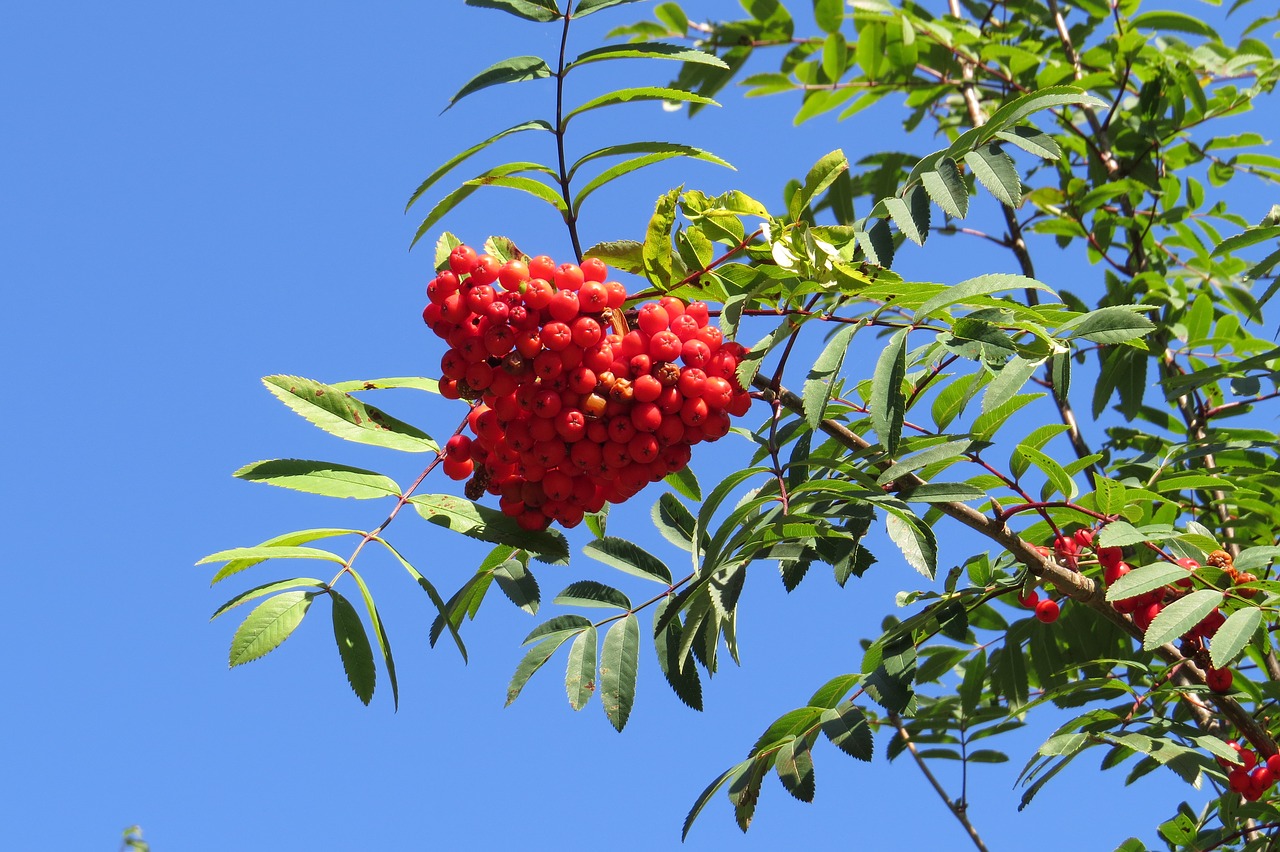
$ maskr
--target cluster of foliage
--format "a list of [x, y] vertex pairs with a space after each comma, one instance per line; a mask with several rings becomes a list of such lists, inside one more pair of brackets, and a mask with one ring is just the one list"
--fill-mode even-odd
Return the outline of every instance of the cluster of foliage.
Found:
[[[567, 644], [566, 688], [575, 709], [596, 695], [619, 731], [633, 706], [645, 608], [660, 670], [676, 694], [695, 710], [723, 649], [737, 662], [736, 608], [748, 574], [771, 562], [789, 591], [825, 564], [841, 586], [874, 566], [865, 535], [876, 518], [925, 582], [866, 642], [858, 670], [833, 677], [800, 706], [768, 725], [742, 762], [720, 774], [692, 806], [684, 831], [722, 788], [745, 831], [768, 773], [801, 801], [814, 797], [814, 751], [821, 736], [855, 759], [871, 760], [875, 736], [927, 769], [928, 760], [1004, 761], [994, 738], [1030, 723], [1042, 705], [1069, 712], [1024, 767], [1024, 805], [1069, 762], [1096, 748], [1133, 780], [1162, 767], [1214, 793], [1199, 810], [1183, 804], [1157, 830], [1169, 849], [1264, 849], [1280, 831], [1280, 804], [1270, 793], [1280, 722], [1265, 710], [1280, 694], [1280, 660], [1271, 637], [1280, 594], [1272, 563], [1280, 556], [1280, 438], [1256, 412], [1280, 396], [1280, 353], [1262, 312], [1280, 285], [1280, 206], [1255, 225], [1220, 199], [1228, 181], [1280, 184], [1280, 158], [1264, 154], [1259, 133], [1217, 134], [1219, 120], [1243, 114], [1280, 79], [1280, 62], [1256, 35], [1280, 14], [1252, 21], [1233, 45], [1202, 20], [1179, 12], [1139, 11], [1137, 0], [812, 1], [810, 36], [778, 0], [744, 1], [745, 19], [699, 24], [674, 2], [656, 6], [656, 19], [616, 29], [613, 42], [569, 58], [571, 21], [633, 0], [469, 0], [562, 31], [558, 58], [512, 57], [479, 72], [450, 103], [495, 85], [550, 79], [555, 113], [502, 130], [443, 163], [410, 198], [411, 207], [468, 158], [517, 133], [547, 138], [548, 163], [510, 162], [484, 171], [435, 201], [414, 242], [481, 186], [515, 189], [547, 203], [564, 223], [576, 254], [646, 278], [647, 288], [627, 298], [708, 302], [726, 340], [765, 326], [733, 374], [753, 395], [757, 428], [734, 428], [748, 462], [706, 491], [683, 469], [652, 507], [657, 532], [690, 554], [693, 570], [681, 577], [634, 539], [645, 532], [606, 530], [608, 505], [587, 513], [585, 556], [657, 586], [638, 603], [617, 586], [588, 578], [569, 584], [552, 602], [567, 609], [531, 630], [507, 700]], [[465, 656], [461, 630], [494, 585], [531, 614], [541, 602], [531, 563], [568, 564], [569, 542], [558, 530], [525, 530], [511, 516], [455, 495], [415, 493], [448, 453], [429, 436], [351, 395], [383, 388], [441, 389], [431, 377], [329, 383], [272, 375], [267, 389], [314, 424], [343, 439], [428, 455], [432, 461], [408, 488], [374, 472], [320, 461], [266, 460], [237, 471], [241, 478], [334, 497], [391, 498], [395, 506], [373, 530], [307, 529], [203, 559], [222, 564], [215, 583], [269, 559], [294, 558], [335, 562], [332, 579], [293, 578], [258, 586], [228, 601], [217, 614], [262, 598], [233, 636], [231, 665], [259, 658], [285, 641], [318, 597], [329, 597], [339, 651], [353, 690], [367, 704], [375, 687], [375, 654], [359, 612], [335, 586], [349, 576], [362, 599], [394, 698], [398, 690], [388, 634], [355, 560], [370, 542], [389, 549], [437, 607], [432, 643], [447, 631]], [[883, 151], [853, 163], [836, 150], [785, 186], [779, 208], [734, 191], [714, 196], [681, 187], [661, 195], [643, 238], [581, 246], [578, 217], [593, 191], [642, 167], [679, 157], [723, 164], [713, 153], [673, 142], [621, 142], [568, 161], [564, 139], [576, 116], [656, 100], [699, 112], [759, 54], [778, 69], [741, 78], [750, 95], [796, 95], [799, 121], [847, 119], [889, 95], [903, 97], [908, 138], [943, 141], [931, 154]], [[437, 525], [497, 546], [448, 599], [382, 535], [406, 504]], [[892, 261], [936, 233], [999, 245], [1018, 271], [938, 283], [904, 280]], [[564, 103], [564, 80], [592, 63], [638, 57], [680, 62], [672, 84], [621, 89], [574, 106]], [[1098, 273], [1067, 290], [1037, 278], [1038, 234], [1086, 256]], [[938, 528], [959, 524], [990, 543], [938, 578]], [[491, 238], [484, 250], [502, 262], [525, 259], [509, 240]], [[934, 782], [942, 801], [983, 849], [964, 807]], [[459, 240], [448, 233], [437, 242], [435, 269], [444, 271]], [[813, 363], [796, 364], [799, 339], [823, 339]], [[347, 557], [314, 545], [342, 535], [356, 539]], [[982, 221], [975, 198], [991, 196], [993, 214]]]

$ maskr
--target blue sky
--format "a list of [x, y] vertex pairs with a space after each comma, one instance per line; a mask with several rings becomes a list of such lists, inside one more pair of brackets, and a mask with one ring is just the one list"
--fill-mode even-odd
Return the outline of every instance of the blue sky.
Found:
[[[10, 4], [0, 39], [3, 106], [0, 266], [7, 320], [0, 351], [11, 372], [4, 452], [10, 640], [0, 796], [8, 824], [48, 849], [111, 849], [125, 825], [141, 823], [155, 850], [549, 848], [584, 842], [620, 849], [677, 848], [682, 817], [705, 784], [744, 755], [758, 733], [833, 675], [858, 667], [857, 639], [875, 632], [896, 591], [917, 581], [881, 536], [877, 571], [841, 591], [819, 574], [788, 597], [767, 570], [751, 582], [740, 613], [743, 668], [725, 667], [707, 689], [707, 713], [687, 711], [664, 684], [652, 657], [642, 657], [639, 697], [625, 734], [614, 733], [596, 701], [576, 715], [566, 705], [559, 657], [505, 711], [501, 706], [522, 638], [535, 622], [495, 596], [468, 628], [470, 665], [444, 646], [427, 650], [430, 604], [393, 563], [373, 558], [365, 566], [397, 650], [402, 707], [394, 714], [384, 679], [370, 709], [351, 697], [322, 613], [265, 660], [228, 672], [225, 653], [235, 623], [207, 619], [224, 598], [275, 575], [260, 572], [209, 590], [204, 554], [309, 526], [372, 527], [385, 507], [286, 492], [233, 480], [229, 473], [250, 460], [316, 457], [379, 470], [407, 484], [421, 459], [340, 442], [308, 426], [264, 392], [259, 376], [292, 372], [326, 381], [433, 373], [441, 350], [420, 321], [430, 250], [406, 251], [417, 221], [401, 213], [407, 194], [444, 158], [501, 128], [549, 112], [549, 85], [478, 94], [441, 116], [447, 97], [478, 70], [507, 55], [551, 52], [553, 30], [457, 3], [135, 3], [62, 2]], [[930, 150], [899, 139], [891, 103], [867, 112], [859, 123], [790, 125], [795, 102], [724, 95], [727, 108], [691, 121], [644, 106], [580, 124], [580, 147], [661, 137], [711, 148], [739, 167], [736, 174], [703, 164], [666, 166], [598, 194], [586, 211], [586, 243], [641, 234], [656, 195], [678, 182], [715, 192], [737, 186], [776, 206], [784, 182], [836, 146], [855, 157], [891, 143]], [[770, 779], [750, 833], [741, 837], [721, 796], [702, 814], [687, 849], [767, 849], [835, 843], [863, 848], [965, 848], [963, 835], [908, 762], [861, 764], [820, 745], [815, 805], [799, 805]], [[1104, 849], [1168, 816], [1181, 787], [1155, 775], [1129, 788], [1085, 758], [1020, 815], [1012, 776], [1039, 739], [1010, 739], [1011, 764], [972, 772], [970, 814], [993, 848]], [[511, 193], [478, 194], [443, 224], [470, 241], [505, 233], [527, 250], [569, 259], [567, 241], [547, 211]], [[405, 516], [388, 535], [447, 594], [469, 575], [486, 549]], [[1012, 271], [1012, 260], [937, 239], [939, 250], [903, 256], [911, 274], [956, 280], [978, 271]], [[458, 421], [458, 407], [405, 390], [375, 402], [440, 437]], [[728, 439], [694, 459], [704, 482], [740, 464], [744, 447]], [[644, 2], [586, 20], [574, 43], [591, 48], [604, 28], [650, 14]], [[573, 579], [608, 576], [577, 555], [573, 567], [537, 570], [546, 600]], [[614, 527], [646, 538], [651, 489], [615, 514]], [[1059, 817], [1081, 792], [1118, 806], [1095, 809], [1084, 826]], [[614, 70], [660, 85], [671, 68], [626, 64]], [[733, 14], [736, 3], [689, 3], [692, 17]], [[1256, 221], [1275, 198], [1246, 198], [1246, 215]], [[548, 156], [515, 144], [502, 150], [510, 160]], [[617, 78], [588, 76], [579, 98]]]

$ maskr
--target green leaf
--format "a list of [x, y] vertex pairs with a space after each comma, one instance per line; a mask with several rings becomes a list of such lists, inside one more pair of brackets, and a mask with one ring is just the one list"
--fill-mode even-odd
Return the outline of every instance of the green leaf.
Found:
[[844, 19], [844, 0], [813, 0], [813, 10], [816, 23], [824, 33], [837, 33], [842, 27]]
[[255, 660], [272, 651], [285, 641], [301, 622], [317, 592], [292, 591], [280, 594], [265, 601], [254, 609], [239, 626], [233, 637], [230, 649], [229, 660], [232, 667]]
[[842, 174], [848, 171], [849, 163], [842, 150], [836, 149], [819, 159], [808, 173], [802, 186], [792, 195], [788, 208], [790, 217], [794, 220], [799, 219], [803, 211]]
[[881, 203], [903, 235], [922, 247], [928, 236], [930, 223], [930, 216], [927, 192], [914, 188], [908, 192], [907, 200], [894, 196], [882, 199]]
[[844, 324], [835, 332], [816, 360], [804, 384], [803, 391], [803, 406], [806, 419], [811, 429], [816, 432], [819, 428], [832, 391], [833, 381], [840, 371], [853, 336], [861, 326], [857, 324]]
[[438, 452], [439, 448], [429, 435], [384, 413], [379, 409], [369, 406], [349, 395], [322, 383], [300, 377], [284, 375], [274, 375], [263, 378], [263, 383], [269, 391], [299, 415], [328, 433], [349, 441], [409, 452]]
[[693, 537], [695, 533], [696, 520], [688, 509], [676, 496], [665, 491], [651, 509], [652, 521], [663, 537], [676, 546], [691, 552]]
[[[364, 535], [360, 531], [343, 529], [318, 528], [291, 532], [269, 539], [258, 546], [263, 548], [290, 547], [325, 538], [343, 535]], [[246, 557], [218, 559], [209, 556], [195, 564], [202, 564], [209, 561], [226, 561], [225, 565], [211, 578], [212, 585], [278, 554], [269, 551], [263, 555]], [[321, 550], [329, 556], [314, 555], [308, 552], [306, 558], [323, 558], [331, 561], [344, 562], [339, 556]], [[239, 548], [241, 552], [251, 549]]]
[[345, 393], [379, 389], [390, 389], [403, 388], [420, 390], [435, 394], [439, 394], [439, 385], [437, 380], [424, 377], [387, 377], [368, 380], [354, 380], [332, 383], [331, 387]]
[[212, 621], [228, 611], [250, 601], [270, 594], [277, 591], [304, 586], [322, 590], [327, 587], [323, 581], [312, 578], [295, 578], [288, 580], [278, 581], [262, 585], [244, 592], [232, 598], [217, 609], [210, 619]]
[[370, 499], [388, 496], [400, 496], [400, 490], [394, 480], [371, 471], [328, 462], [291, 459], [277, 459], [252, 463], [237, 470], [232, 476], [250, 481], [262, 482], [308, 493], [341, 498]]
[[909, 513], [890, 510], [886, 516], [886, 528], [890, 537], [898, 547], [908, 564], [931, 580], [935, 577], [937, 566], [937, 543], [932, 529], [920, 519]]
[[646, 152], [644, 156], [628, 159], [609, 168], [593, 178], [578, 191], [573, 200], [572, 209], [576, 214], [588, 196], [614, 179], [654, 164], [680, 157], [701, 160], [733, 169], [731, 164], [710, 152], [691, 146], [672, 143], [650, 142], [640, 142], [610, 146], [594, 151], [584, 156], [574, 163], [569, 173], [571, 180], [581, 165], [600, 157], [617, 156], [638, 152]]
[[1211, 256], [1218, 256], [1231, 253], [1258, 243], [1280, 238], [1280, 224], [1272, 226], [1249, 228], [1243, 232], [1221, 241], [1212, 251]]
[[322, 549], [299, 546], [269, 545], [261, 545], [252, 547], [233, 548], [209, 555], [198, 561], [197, 565], [206, 563], [243, 560], [253, 560], [257, 562], [274, 558], [295, 558], [318, 559], [345, 565], [345, 560], [338, 555]]
[[1246, 607], [1231, 614], [1212, 637], [1210, 652], [1211, 660], [1214, 667], [1221, 668], [1231, 664], [1246, 647], [1262, 623], [1262, 611], [1255, 607]]
[[1188, 14], [1171, 11], [1152, 11], [1139, 14], [1132, 18], [1128, 24], [1134, 28], [1181, 32], [1205, 37], [1215, 40], [1219, 40], [1218, 34], [1201, 19]]
[[1096, 310], [1063, 324], [1058, 332], [1071, 331], [1071, 337], [1084, 339], [1095, 343], [1114, 344], [1145, 336], [1156, 328], [1155, 324], [1139, 313], [1141, 306], [1108, 306]]
[[987, 123], [978, 129], [977, 144], [984, 143], [1029, 115], [1040, 110], [1053, 107], [1073, 104], [1105, 108], [1109, 105], [1104, 101], [1087, 93], [1082, 89], [1070, 86], [1050, 86], [1011, 100], [990, 116]]
[[597, 629], [592, 625], [577, 635], [570, 648], [566, 671], [566, 689], [570, 705], [575, 710], [581, 710], [588, 702], [595, 689], [596, 683], [597, 648]]
[[503, 592], [513, 604], [532, 615], [537, 613], [540, 601], [540, 591], [535, 578], [528, 570], [525, 561], [518, 559], [509, 559], [494, 568], [493, 577]]
[[614, 6], [628, 3], [639, 2], [639, 0], [580, 0], [577, 7], [573, 10], [573, 18], [580, 18], [597, 11]]
[[566, 67], [566, 71], [591, 62], [618, 59], [668, 59], [696, 65], [704, 65], [728, 70], [729, 66], [717, 56], [704, 51], [661, 42], [635, 42], [613, 45], [608, 45], [587, 51], [578, 56]]
[[1015, 165], [1011, 157], [994, 146], [984, 146], [964, 155], [964, 161], [972, 170], [976, 179], [1000, 202], [1010, 207], [1019, 207], [1022, 202], [1022, 185]]
[[969, 200], [969, 191], [955, 161], [947, 156], [939, 160], [935, 168], [922, 174], [921, 181], [930, 198], [949, 215], [955, 218], [963, 218], [967, 215]]
[[1103, 526], [1099, 532], [1097, 545], [1101, 547], [1120, 547], [1138, 544], [1151, 540], [1148, 536], [1124, 521], [1114, 521]]
[[873, 743], [872, 734], [864, 713], [855, 704], [849, 703], [838, 709], [825, 710], [822, 715], [822, 730], [829, 740], [842, 751], [859, 760], [870, 762], [873, 755]]
[[605, 262], [612, 268], [635, 274], [642, 274], [644, 269], [643, 252], [643, 244], [637, 241], [629, 240], [619, 240], [596, 244], [584, 252], [584, 257], [595, 257]]
[[500, 10], [525, 19], [538, 22], [551, 22], [563, 16], [554, 0], [466, 0], [466, 5]]
[[362, 577], [353, 569], [348, 569], [348, 573], [356, 583], [361, 593], [382, 654], [393, 696], [393, 708], [398, 709], [398, 685], [394, 661], [389, 640], [381, 618], [368, 587]]
[[447, 627], [465, 663], [468, 657], [465, 645], [452, 619], [448, 617], [446, 604], [431, 582], [399, 553], [399, 551], [383, 538], [375, 536], [372, 540], [378, 542], [396, 559], [415, 581], [427, 594], [440, 615], [444, 616], [443, 625]]
[[936, 314], [943, 309], [955, 305], [968, 303], [981, 306], [987, 304], [979, 299], [1001, 291], [1020, 289], [1034, 289], [1052, 292], [1049, 286], [1035, 279], [1020, 275], [998, 273], [983, 275], [967, 279], [947, 288], [925, 301], [916, 311], [916, 319], [919, 321]]
[[513, 703], [534, 673], [543, 666], [565, 641], [578, 634], [573, 631], [561, 631], [550, 634], [547, 638], [530, 648], [518, 665], [509, 684], [505, 707]]
[[349, 684], [363, 704], [368, 705], [374, 693], [376, 681], [376, 671], [372, 649], [363, 625], [353, 605], [344, 597], [335, 591], [330, 590], [329, 594], [333, 602], [332, 617], [335, 639]]
[[775, 765], [778, 776], [785, 789], [799, 801], [812, 802], [815, 791], [814, 766], [806, 739], [794, 739], [783, 744], [778, 750], [775, 757]]
[[1222, 591], [1211, 589], [1195, 591], [1165, 607], [1152, 622], [1145, 635], [1143, 646], [1144, 650], [1152, 650], [1183, 635], [1207, 616], [1223, 602]]
[[674, 188], [659, 198], [655, 205], [655, 211], [648, 224], [642, 252], [643, 273], [657, 288], [665, 290], [673, 283], [671, 236], [675, 220], [677, 203], [680, 193], [680, 188]]
[[600, 664], [601, 699], [608, 719], [620, 733], [625, 727], [634, 702], [638, 664], [639, 642], [638, 622], [634, 614], [629, 613], [608, 629], [603, 642]]
[[585, 580], [572, 583], [559, 593], [552, 602], [558, 605], [571, 606], [613, 608], [630, 611], [633, 605], [626, 595], [616, 588], [591, 580]]
[[449, 101], [446, 111], [463, 98], [485, 88], [496, 85], [550, 77], [553, 73], [545, 61], [538, 57], [525, 55], [513, 57], [491, 65], [467, 82]]
[[583, 549], [585, 555], [628, 574], [669, 585], [673, 582], [670, 570], [663, 562], [632, 542], [618, 538], [605, 536], [588, 543]]
[[432, 494], [415, 496], [410, 500], [420, 515], [428, 521], [476, 539], [498, 544], [505, 544], [526, 550], [547, 564], [567, 564], [569, 560], [568, 545], [563, 535], [554, 530], [534, 531], [524, 530], [510, 517], [494, 509], [451, 495]]
[[682, 841], [687, 838], [692, 825], [707, 803], [729, 780], [735, 780], [752, 765], [752, 760], [748, 759], [736, 765], [723, 773], [715, 780], [699, 795], [687, 816], [682, 827]]
[[881, 70], [886, 63], [885, 44], [885, 29], [884, 25], [874, 21], [860, 23], [856, 51], [856, 62], [863, 70], [868, 80], [874, 80], [879, 77]]
[[564, 119], [565, 123], [575, 116], [596, 109], [625, 103], [651, 101], [696, 103], [694, 104], [720, 106], [717, 102], [710, 98], [686, 90], [668, 87], [633, 87], [616, 90], [589, 100], [567, 113]]
[[663, 481], [682, 495], [694, 501], [702, 501], [702, 492], [696, 476], [690, 467], [686, 466], [680, 470], [667, 475]]
[[[421, 197], [424, 193], [442, 177], [458, 165], [495, 142], [509, 135], [529, 130], [553, 131], [552, 125], [542, 120], [531, 120], [508, 128], [461, 152], [448, 160], [429, 175], [417, 188], [410, 197], [405, 206], [406, 213]], [[341, 388], [346, 392], [356, 388]]]
[[1062, 150], [1053, 137], [1032, 127], [1020, 126], [996, 133], [996, 138], [1014, 145], [1029, 153], [1047, 160], [1057, 160], [1061, 158]]
[[531, 192], [541, 199], [553, 204], [562, 214], [567, 210], [562, 197], [556, 196], [550, 188], [537, 181], [528, 181], [524, 184], [514, 185], [508, 179], [508, 175], [526, 172], [538, 172], [556, 176], [548, 167], [532, 162], [513, 162], [492, 167], [448, 194], [433, 206], [419, 226], [410, 244], [411, 249], [424, 236], [448, 213], [480, 187], [492, 185], [507, 186]]
[[1185, 578], [1188, 572], [1182, 566], [1165, 562], [1159, 562], [1134, 569], [1120, 578], [1107, 589], [1106, 600], [1112, 602], [1133, 598]]
[[872, 426], [884, 447], [887, 456], [892, 457], [896, 454], [905, 414], [906, 399], [902, 387], [906, 371], [906, 349], [908, 329], [901, 329], [892, 336], [878, 358], [873, 377], [870, 404], [870, 417]]
[[679, 699], [692, 709], [699, 711], [703, 709], [701, 685], [697, 667], [691, 664], [689, 655], [681, 657], [679, 653], [682, 644], [683, 626], [678, 618], [674, 617], [666, 620], [666, 625], [660, 628], [666, 611], [673, 599], [669, 596], [662, 599], [655, 608], [654, 619], [654, 642], [659, 665], [665, 678]]
[[593, 624], [590, 620], [582, 616], [574, 614], [566, 614], [555, 617], [534, 628], [524, 639], [521, 645], [527, 645], [531, 642], [558, 634], [569, 636], [575, 635]]

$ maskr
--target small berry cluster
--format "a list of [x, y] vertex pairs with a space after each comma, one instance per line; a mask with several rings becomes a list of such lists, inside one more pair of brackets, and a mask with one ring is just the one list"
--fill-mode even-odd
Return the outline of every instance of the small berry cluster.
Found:
[[1033, 589], [1022, 595], [1018, 595], [1018, 602], [1023, 606], [1034, 611], [1035, 618], [1043, 623], [1047, 624], [1055, 622], [1060, 614], [1060, 606], [1058, 602], [1048, 597], [1042, 599], [1038, 593]]
[[1280, 778], [1280, 755], [1273, 755], [1260, 762], [1256, 753], [1233, 740], [1226, 743], [1237, 752], [1237, 761], [1229, 761], [1221, 757], [1215, 759], [1228, 774], [1228, 784], [1231, 790], [1241, 795], [1249, 801], [1255, 801], [1262, 797]]
[[450, 346], [441, 359], [441, 395], [477, 402], [467, 420], [471, 435], [457, 434], [445, 446], [444, 472], [453, 480], [468, 480], [467, 496], [476, 500], [485, 492], [498, 496], [500, 509], [527, 529], [544, 529], [553, 521], [572, 528], [588, 513], [627, 499], [647, 485], [687, 466], [693, 443], [716, 440], [729, 432], [731, 415], [745, 415], [752, 400], [738, 384], [736, 371], [746, 350], [709, 324], [709, 306], [668, 297], [624, 313], [627, 291], [597, 258], [560, 266], [547, 256], [505, 261], [460, 244], [449, 254], [448, 265], [428, 286], [424, 322]]

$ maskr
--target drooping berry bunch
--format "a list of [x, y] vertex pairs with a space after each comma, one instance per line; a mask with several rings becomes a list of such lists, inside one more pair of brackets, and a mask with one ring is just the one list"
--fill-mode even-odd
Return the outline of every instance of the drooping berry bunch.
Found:
[[477, 402], [467, 421], [471, 435], [459, 434], [446, 444], [445, 474], [456, 480], [468, 480], [467, 496], [476, 500], [485, 492], [498, 496], [500, 509], [528, 529], [543, 529], [553, 521], [570, 528], [607, 503], [623, 502], [647, 485], [687, 466], [694, 443], [716, 440], [729, 432], [731, 415], [744, 415], [752, 402], [735, 375], [746, 350], [709, 324], [709, 306], [666, 297], [625, 312], [627, 293], [621, 282], [609, 281], [607, 265], [596, 259], [558, 265], [547, 256], [505, 261], [460, 244], [450, 252], [447, 265], [428, 286], [424, 322], [450, 346], [441, 359], [441, 394]]
[[1237, 753], [1237, 760], [1230, 761], [1221, 757], [1216, 758], [1220, 766], [1227, 771], [1228, 786], [1232, 790], [1250, 801], [1258, 801], [1280, 778], [1280, 755], [1272, 755], [1261, 761], [1255, 752], [1233, 740], [1226, 743]]

